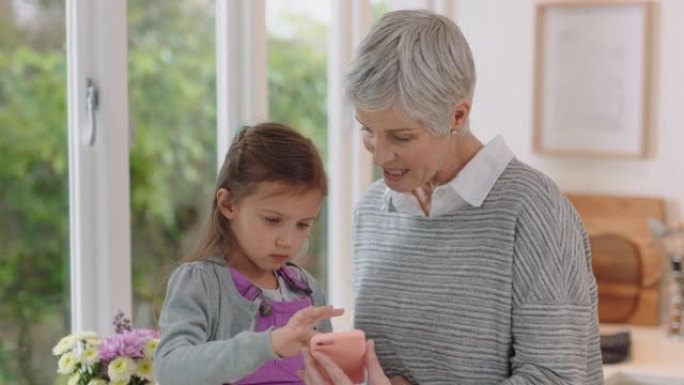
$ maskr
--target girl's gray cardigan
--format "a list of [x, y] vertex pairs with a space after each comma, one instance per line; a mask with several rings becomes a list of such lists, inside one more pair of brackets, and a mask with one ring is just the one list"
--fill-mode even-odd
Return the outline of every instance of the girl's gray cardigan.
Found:
[[[154, 358], [154, 370], [156, 379], [160, 385], [218, 385], [236, 381], [257, 369], [267, 361], [278, 358], [272, 348], [268, 332], [254, 332], [259, 304], [246, 299], [238, 292], [223, 257], [182, 264], [170, 277], [160, 320], [161, 339]], [[293, 265], [291, 270], [297, 274], [299, 279], [307, 283], [312, 291], [311, 298], [314, 306], [325, 305], [325, 297], [315, 280], [309, 273]], [[331, 331], [330, 321], [324, 321], [318, 328], [322, 331]]]

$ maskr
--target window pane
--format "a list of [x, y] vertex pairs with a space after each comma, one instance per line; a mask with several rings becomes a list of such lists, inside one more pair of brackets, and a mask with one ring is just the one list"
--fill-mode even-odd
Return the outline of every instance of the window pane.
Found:
[[388, 0], [372, 0], [372, 7], [373, 19], [372, 17], [373, 22], [377, 21], [383, 15], [390, 10], [390, 1]]
[[[293, 2], [277, 0], [268, 0], [266, 4], [266, 18], [268, 34], [268, 75], [269, 113], [270, 119], [288, 124], [295, 128], [314, 141], [325, 162], [327, 158], [327, 37], [330, 14], [330, 5], [328, 1], [310, 0]], [[312, 273], [318, 280], [322, 288], [326, 288], [327, 209], [323, 207], [312, 231], [312, 244], [309, 252], [294, 261]]]
[[64, 1], [0, 0], [0, 108], [0, 263], [0, 384], [53, 384], [56, 378], [57, 359], [51, 355], [51, 349], [61, 337], [70, 332], [69, 311], [69, 260], [68, 161], [66, 95], [66, 73]]
[[166, 280], [179, 261], [194, 244], [198, 230], [211, 202], [216, 174], [215, 43], [214, 2], [210, 0], [166, 0], [162, 1], [128, 0], [130, 114], [134, 131], [130, 157], [131, 176], [133, 296], [134, 327], [156, 327], [158, 314], [164, 299]]
[[[390, 10], [390, 4], [389, 0], [372, 0], [372, 18], [373, 22], [377, 21], [381, 17]], [[373, 164], [373, 171], [372, 178], [375, 182], [375, 180], [383, 178], [383, 169]], [[357, 140], [361, 140], [360, 138]]]

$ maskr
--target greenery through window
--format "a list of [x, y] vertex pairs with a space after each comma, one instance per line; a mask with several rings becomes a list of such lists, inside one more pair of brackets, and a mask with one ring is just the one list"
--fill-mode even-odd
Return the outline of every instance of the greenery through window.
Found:
[[[269, 119], [290, 125], [312, 139], [325, 161], [327, 161], [327, 22], [329, 18], [330, 6], [327, 2], [316, 0], [301, 0], [296, 3], [277, 0], [267, 0], [268, 64]], [[306, 254], [295, 261], [314, 275], [322, 288], [326, 290], [327, 209], [324, 205], [312, 229], [311, 246]]]
[[157, 327], [158, 315], [164, 299], [166, 280], [188, 250], [194, 246], [195, 237], [210, 206], [216, 174], [216, 82], [214, 2], [210, 0], [168, 0], [160, 1], [128, 0], [128, 34], [129, 42], [128, 63], [129, 108], [133, 135], [130, 149], [132, 266], [133, 296], [133, 322], [136, 327]]
[[0, 0], [0, 155], [0, 268], [0, 384], [32, 385], [54, 383], [56, 363], [51, 353], [52, 345], [70, 330], [69, 309], [69, 241], [67, 112], [66, 107], [66, 71], [64, 1], [34, 1]]

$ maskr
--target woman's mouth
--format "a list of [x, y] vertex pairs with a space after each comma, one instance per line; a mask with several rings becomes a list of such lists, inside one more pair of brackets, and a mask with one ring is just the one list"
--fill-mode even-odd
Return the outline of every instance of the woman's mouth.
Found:
[[401, 179], [409, 170], [407, 169], [385, 168], [383, 170], [385, 179], [393, 181], [397, 181]]

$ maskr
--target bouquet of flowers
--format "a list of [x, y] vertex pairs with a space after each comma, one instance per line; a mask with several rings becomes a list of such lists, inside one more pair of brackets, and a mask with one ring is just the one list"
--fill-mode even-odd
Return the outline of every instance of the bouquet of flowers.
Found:
[[53, 355], [59, 356], [57, 373], [69, 375], [68, 385], [141, 385], [154, 383], [153, 370], [153, 358], [159, 339], [159, 332], [151, 329], [133, 329], [130, 320], [125, 318], [123, 313], [119, 312], [116, 316], [114, 322], [116, 333], [101, 340], [94, 332], [78, 332], [61, 339], [52, 351]]

